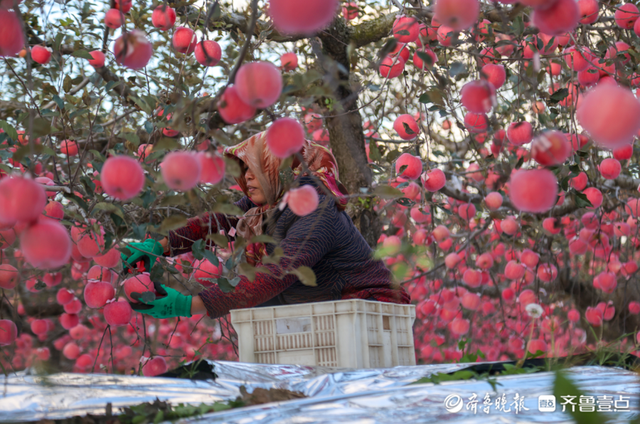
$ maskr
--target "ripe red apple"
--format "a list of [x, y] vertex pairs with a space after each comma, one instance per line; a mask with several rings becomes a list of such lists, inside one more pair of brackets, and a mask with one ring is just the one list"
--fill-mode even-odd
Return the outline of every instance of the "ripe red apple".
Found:
[[478, 114], [470, 112], [465, 114], [464, 121], [465, 126], [470, 133], [483, 133], [487, 131], [488, 125], [486, 115], [482, 114]]
[[164, 357], [157, 356], [152, 359], [148, 361], [143, 365], [142, 370], [144, 376], [149, 377], [153, 377], [167, 372], [168, 368]]
[[532, 170], [520, 170], [515, 172], [510, 179], [510, 195], [512, 202], [517, 209], [525, 212], [542, 213], [551, 209], [555, 204], [558, 191], [557, 180], [555, 176], [552, 172], [545, 169], [536, 169]]
[[313, 187], [309, 185], [305, 185], [301, 187], [289, 190], [286, 195], [286, 203], [293, 213], [299, 216], [305, 216], [310, 214], [316, 210], [319, 202], [319, 198], [317, 190]]
[[75, 141], [65, 140], [63, 140], [60, 144], [60, 152], [68, 156], [74, 156], [78, 155], [78, 147]]
[[65, 329], [69, 330], [78, 326], [79, 322], [79, 318], [77, 314], [75, 314], [63, 313], [60, 317], [60, 322], [62, 327]]
[[536, 137], [533, 142], [531, 148], [531, 154], [533, 159], [543, 166], [554, 166], [559, 165], [565, 162], [571, 154], [571, 147], [569, 142], [566, 137], [561, 131], [549, 130], [543, 132]]
[[0, 346], [7, 346], [13, 344], [17, 337], [17, 327], [13, 321], [6, 319], [0, 319]]
[[583, 128], [588, 131], [596, 143], [605, 148], [615, 148], [629, 144], [640, 127], [640, 103], [630, 90], [618, 86], [606, 85], [599, 85], [587, 93], [577, 109], [576, 117]]
[[418, 157], [412, 155], [408, 153], [403, 153], [396, 161], [396, 166], [395, 164], [396, 172], [399, 177], [405, 178], [409, 179], [414, 180], [419, 178], [422, 172], [422, 160]]
[[543, 10], [537, 9], [533, 12], [532, 23], [542, 32], [554, 36], [567, 32], [572, 32], [576, 27], [580, 18], [578, 6], [575, 0], [556, 0], [551, 6]]
[[619, 161], [615, 159], [611, 158], [607, 158], [602, 161], [598, 168], [600, 172], [605, 179], [609, 179], [611, 180], [616, 179], [619, 175], [621, 171], [621, 165]]
[[578, 5], [580, 16], [580, 23], [585, 24], [590, 24], [594, 23], [598, 20], [599, 6], [599, 2], [596, 0], [578, 0]]
[[264, 109], [276, 103], [281, 95], [282, 87], [282, 77], [281, 73], [276, 66], [269, 62], [259, 61], [244, 64], [240, 68], [236, 76], [235, 82], [238, 95], [243, 102], [254, 107]]
[[537, 275], [540, 280], [544, 282], [551, 282], [555, 280], [558, 272], [556, 267], [552, 264], [546, 263], [539, 266], [537, 271]]
[[286, 53], [281, 56], [281, 69], [287, 72], [290, 71], [294, 71], [298, 66], [298, 58], [296, 54], [291, 52], [287, 53]]
[[14, 177], [7, 177], [0, 180], [0, 221], [7, 223], [20, 222], [31, 222], [39, 219], [47, 201], [47, 197], [43, 186], [39, 184], [32, 179], [20, 176]]
[[312, 35], [328, 26], [336, 15], [339, 9], [339, 0], [306, 0], [302, 2], [298, 0], [269, 0], [269, 14], [277, 30], [284, 34], [293, 34]]
[[175, 151], [166, 155], [161, 165], [161, 171], [165, 184], [170, 188], [177, 191], [187, 191], [194, 187], [199, 182], [201, 171], [201, 166], [197, 157], [193, 152], [183, 151]]
[[121, 300], [107, 303], [104, 307], [103, 314], [104, 318], [107, 323], [113, 327], [123, 326], [129, 324], [133, 315], [133, 311], [129, 303]]
[[186, 27], [178, 27], [174, 33], [172, 39], [172, 44], [175, 50], [181, 53], [186, 54], [190, 54], [194, 52], [198, 43], [198, 38], [194, 31], [190, 28]]
[[638, 8], [635, 4], [631, 3], [627, 3], [616, 9], [614, 16], [615, 22], [620, 28], [627, 29], [633, 29], [634, 25], [640, 14]]
[[416, 138], [419, 133], [419, 128], [416, 121], [412, 116], [408, 114], [404, 114], [397, 117], [393, 125], [394, 129], [403, 140], [410, 140]]
[[476, 210], [475, 205], [472, 203], [467, 203], [460, 205], [458, 208], [458, 215], [464, 220], [469, 220], [475, 216], [477, 211]]
[[218, 104], [218, 111], [225, 122], [229, 124], [235, 124], [244, 122], [252, 118], [256, 112], [256, 108], [244, 102], [239, 96], [236, 86], [230, 85], [232, 86], [227, 87], [222, 95]]
[[224, 159], [209, 152], [197, 152], [197, 157], [201, 167], [201, 171], [199, 183], [217, 184], [224, 179], [225, 171], [226, 167]]
[[530, 123], [525, 121], [520, 122], [514, 122], [510, 124], [508, 128], [506, 133], [507, 137], [511, 143], [517, 146], [523, 145], [529, 143], [532, 139], [532, 127]]
[[393, 35], [399, 43], [406, 43], [413, 42], [417, 40], [419, 35], [419, 23], [415, 17], [409, 16], [398, 16], [393, 24], [392, 31]]
[[100, 176], [100, 180], [105, 193], [118, 200], [125, 201], [132, 199], [139, 194], [144, 186], [145, 179], [143, 170], [139, 162], [132, 158], [127, 156], [114, 156], [107, 159], [104, 164]]
[[84, 289], [84, 296], [85, 302], [89, 308], [93, 308], [96, 309], [101, 308], [105, 305], [107, 301], [113, 299], [115, 291], [111, 283], [100, 281], [89, 281]]
[[155, 8], [152, 14], [152, 22], [153, 26], [163, 31], [167, 31], [173, 27], [175, 23], [176, 19], [176, 14], [175, 9], [170, 7], [165, 4], [161, 4]]
[[0, 264], [0, 289], [6, 289], [10, 290], [14, 289], [18, 281], [18, 270], [10, 264]]
[[125, 294], [129, 300], [133, 303], [137, 303], [139, 302], [131, 297], [131, 293], [135, 292], [141, 294], [148, 291], [155, 293], [154, 285], [150, 278], [148, 273], [144, 273], [131, 277], [124, 281], [123, 283]]
[[44, 270], [56, 269], [66, 264], [71, 256], [71, 240], [69, 234], [64, 226], [57, 221], [46, 219], [42, 219], [37, 222], [27, 227], [20, 235], [20, 247], [26, 261], [34, 267]]
[[277, 158], [284, 159], [300, 151], [304, 145], [305, 141], [305, 131], [301, 124], [295, 119], [285, 117], [277, 119], [269, 128], [266, 134], [266, 142], [269, 149]]
[[63, 347], [62, 352], [63, 356], [69, 360], [73, 360], [79, 357], [81, 351], [77, 344], [73, 342], [69, 342]]
[[94, 50], [96, 51], [91, 51], [89, 54], [91, 55], [93, 59], [89, 60], [89, 64], [95, 68], [100, 68], [104, 66], [105, 62], [105, 56], [103, 52], [99, 50]]
[[470, 327], [470, 323], [468, 319], [456, 318], [451, 321], [450, 330], [453, 335], [458, 337], [468, 333]]
[[403, 73], [405, 65], [405, 61], [402, 57], [398, 56], [386, 56], [382, 61], [379, 68], [379, 72], [382, 77], [391, 79], [397, 77]]
[[216, 266], [206, 259], [201, 260], [193, 263], [194, 272], [193, 276], [196, 281], [206, 287], [214, 285], [211, 281], [204, 280], [206, 279], [214, 279], [220, 277], [222, 274], [222, 265]]
[[461, 90], [461, 104], [471, 112], [481, 114], [489, 112], [496, 103], [495, 94], [495, 88], [492, 84], [485, 80], [475, 80], [464, 85]]
[[153, 47], [142, 31], [135, 29], [120, 36], [115, 42], [113, 51], [116, 59], [116, 62], [134, 70], [141, 69], [145, 67], [153, 54]]
[[496, 210], [500, 208], [502, 206], [503, 198], [501, 194], [497, 192], [491, 192], [486, 195], [484, 200], [486, 205], [489, 210]]
[[41, 64], [46, 64], [50, 61], [52, 54], [52, 49], [44, 46], [36, 45], [31, 50], [31, 56], [34, 62]]
[[221, 49], [218, 43], [214, 41], [210, 40], [205, 40], [200, 42], [196, 45], [194, 54], [197, 61], [202, 65], [209, 67], [215, 66], [220, 61], [221, 57]]
[[586, 69], [590, 66], [589, 62], [593, 62], [595, 60], [595, 56], [586, 48], [582, 47], [579, 51], [575, 46], [571, 46], [564, 50], [564, 59], [568, 66], [572, 68], [574, 71], [578, 72], [582, 71]]
[[[426, 46], [416, 50], [413, 57], [413, 65], [422, 70], [431, 69], [438, 60], [436, 54], [430, 48]], [[426, 61], [421, 58], [419, 53], [425, 54], [430, 58], [430, 62]]]
[[603, 198], [603, 196], [600, 190], [594, 187], [588, 187], [590, 188], [586, 188], [583, 192], [591, 203], [593, 207], [588, 207], [588, 209], [593, 209], [598, 207], [602, 204]]
[[443, 171], [436, 168], [424, 172], [421, 177], [421, 181], [425, 189], [431, 192], [434, 192], [438, 191], [444, 187], [446, 183], [446, 177]]
[[107, 27], [114, 29], [118, 29], [124, 24], [125, 18], [124, 14], [118, 9], [113, 8], [109, 10], [105, 15], [104, 22]]
[[589, 324], [595, 327], [599, 327], [602, 325], [603, 321], [603, 314], [601, 310], [596, 307], [588, 307], [585, 313], [585, 317]]
[[15, 12], [0, 8], [0, 27], [1, 31], [0, 38], [0, 56], [7, 57], [12, 57], [19, 53], [24, 46], [24, 35], [21, 23]]
[[452, 28], [457, 31], [462, 31], [472, 26], [478, 19], [480, 7], [478, 0], [436, 0], [434, 11], [434, 16], [436, 16], [439, 22]]
[[115, 8], [123, 12], [123, 13], [127, 13], [131, 10], [132, 6], [132, 0], [115, 0], [114, 5]]
[[7, 229], [7, 230], [0, 231], [0, 250], [4, 249], [11, 246], [14, 242], [16, 238], [16, 235], [15, 230], [11, 229]]
[[506, 73], [503, 65], [487, 64], [482, 67], [481, 72], [481, 76], [494, 86], [495, 90], [499, 88], [503, 85], [506, 80]]

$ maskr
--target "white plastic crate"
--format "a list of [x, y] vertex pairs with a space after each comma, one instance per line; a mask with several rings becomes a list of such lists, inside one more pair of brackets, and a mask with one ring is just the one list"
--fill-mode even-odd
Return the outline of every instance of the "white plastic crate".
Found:
[[415, 365], [415, 357], [412, 327], [415, 319], [415, 306], [356, 299], [339, 301], [232, 310], [231, 321], [238, 335], [239, 362], [358, 368], [379, 368], [403, 365]]

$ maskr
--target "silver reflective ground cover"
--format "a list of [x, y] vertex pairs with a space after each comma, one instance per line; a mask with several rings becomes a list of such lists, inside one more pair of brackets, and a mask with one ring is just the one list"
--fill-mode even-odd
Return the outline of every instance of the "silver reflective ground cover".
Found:
[[[0, 422], [58, 419], [87, 414], [104, 414], [106, 403], [111, 402], [115, 412], [118, 407], [152, 401], [157, 397], [172, 403], [198, 403], [232, 399], [239, 395], [239, 387], [245, 385], [250, 393], [253, 388], [282, 388], [302, 392], [310, 398], [236, 409], [180, 421], [191, 424], [218, 423], [390, 423], [410, 422], [425, 423], [447, 421], [459, 423], [572, 422], [568, 414], [561, 412], [560, 399], [555, 412], [539, 412], [539, 396], [552, 394], [554, 374], [545, 372], [532, 374], [498, 377], [496, 391], [485, 381], [461, 381], [432, 384], [408, 385], [420, 378], [440, 372], [451, 372], [464, 368], [469, 364], [442, 364], [367, 370], [351, 370], [285, 365], [268, 365], [219, 361], [212, 362], [219, 377], [215, 382], [178, 379], [96, 374], [56, 374], [46, 377], [31, 376], [23, 373], [0, 378], [2, 394], [0, 398]], [[601, 367], [577, 367], [568, 370], [568, 375], [575, 384], [590, 396], [628, 400], [628, 407], [609, 414], [614, 422], [627, 422], [639, 413], [640, 395], [640, 377], [632, 372], [617, 368]], [[458, 401], [459, 412], [448, 412], [444, 402], [448, 396]], [[504, 411], [497, 410], [495, 402], [505, 398]], [[447, 406], [454, 411], [455, 407], [449, 400]]]

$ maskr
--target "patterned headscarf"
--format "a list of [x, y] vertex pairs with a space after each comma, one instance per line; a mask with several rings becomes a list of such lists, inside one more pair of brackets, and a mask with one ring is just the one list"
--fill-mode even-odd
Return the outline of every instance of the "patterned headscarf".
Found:
[[[236, 232], [248, 241], [252, 238], [263, 233], [264, 216], [269, 217], [277, 210], [278, 203], [284, 194], [279, 172], [282, 160], [273, 155], [266, 143], [266, 132], [262, 132], [234, 146], [228, 147], [224, 150], [225, 156], [236, 159], [251, 170], [258, 181], [267, 200], [267, 204], [258, 206], [247, 211], [239, 221], [236, 227]], [[336, 204], [340, 210], [344, 210], [347, 204], [346, 191], [339, 181], [338, 167], [334, 155], [325, 147], [306, 140], [301, 153], [311, 175], [322, 181], [325, 186], [336, 198]], [[246, 251], [247, 262], [253, 265], [259, 264], [262, 256], [266, 255], [266, 246], [262, 243], [255, 243], [247, 246]], [[298, 176], [304, 172], [304, 168], [298, 159], [294, 158], [291, 166], [294, 176]], [[249, 195], [247, 183], [243, 171], [236, 181], [245, 195]]]

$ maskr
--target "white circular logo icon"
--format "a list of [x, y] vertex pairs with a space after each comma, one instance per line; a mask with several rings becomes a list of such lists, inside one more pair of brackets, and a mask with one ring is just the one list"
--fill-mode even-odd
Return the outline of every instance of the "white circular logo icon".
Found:
[[457, 413], [461, 411], [463, 407], [463, 403], [462, 399], [459, 395], [455, 394], [451, 394], [446, 397], [444, 401], [444, 405], [446, 410], [450, 413]]

